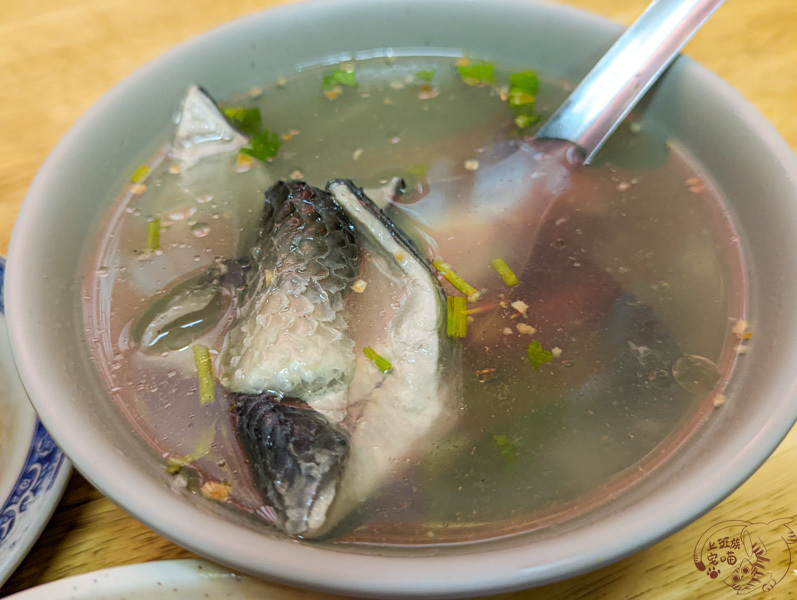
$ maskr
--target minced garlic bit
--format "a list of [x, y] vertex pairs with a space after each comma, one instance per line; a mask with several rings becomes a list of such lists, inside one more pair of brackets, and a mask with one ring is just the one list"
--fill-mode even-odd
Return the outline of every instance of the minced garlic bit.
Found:
[[239, 154], [236, 162], [235, 169], [236, 172], [241, 173], [247, 172], [253, 167], [255, 159], [253, 157], [243, 154]]
[[383, 103], [386, 105], [391, 105], [393, 104], [393, 100], [390, 98], [386, 98], [388, 97], [384, 98]]
[[553, 347], [551, 350], [553, 357], [557, 358], [561, 356], [563, 352], [561, 348], [557, 347]]
[[343, 92], [342, 86], [335, 86], [328, 90], [324, 90], [323, 93], [329, 100], [336, 100]]
[[303, 178], [304, 176], [301, 170], [296, 169], [298, 170], [294, 170], [290, 175], [290, 178], [294, 180], [298, 180]]
[[471, 159], [464, 162], [464, 168], [469, 171], [474, 171], [478, 169], [479, 167], [479, 162], [480, 161]]
[[497, 89], [497, 92], [502, 102], [506, 102], [508, 100], [509, 96], [509, 87], [507, 86], [502, 86]]
[[732, 329], [732, 333], [741, 338], [747, 330], [749, 326], [748, 321], [741, 319], [737, 320]]
[[352, 156], [352, 160], [357, 161], [362, 155], [364, 151], [362, 148], [358, 148], [353, 152]]
[[472, 62], [470, 58], [466, 57], [460, 57], [456, 62], [456, 66], [460, 67], [463, 66], [468, 66], [472, 64]]
[[523, 318], [528, 318], [528, 310], [529, 306], [524, 302], [520, 300], [517, 300], [513, 302], [512, 301], [511, 306], [523, 316]]
[[620, 192], [628, 190], [631, 186], [632, 185], [628, 182], [620, 182], [616, 187], [617, 191], [621, 191]]
[[534, 327], [529, 325], [525, 323], [517, 323], [516, 327], [519, 333], [527, 335], [532, 335], [537, 332]]
[[724, 405], [726, 401], [726, 396], [723, 394], [717, 394], [714, 399], [713, 402], [714, 407], [720, 407]]
[[638, 133], [641, 131], [642, 127], [640, 123], [638, 122], [633, 122], [629, 124], [629, 129], [631, 133]]
[[440, 92], [438, 88], [425, 84], [421, 88], [417, 95], [420, 100], [428, 100], [436, 98]]
[[203, 495], [207, 498], [225, 503], [229, 498], [229, 487], [222, 482], [214, 481], [207, 481], [200, 488]]
[[265, 277], [266, 285], [269, 286], [272, 281], [274, 276], [274, 272], [270, 270], [265, 270]]
[[508, 336], [513, 335], [514, 331], [509, 327], [505, 327], [502, 331], [503, 335], [504, 335]]
[[739, 343], [741, 344], [737, 345], [736, 350], [737, 354], [746, 354], [748, 350], [748, 346], [745, 344]]
[[139, 183], [135, 183], [137, 184], [133, 184], [130, 188], [130, 192], [134, 195], [141, 195], [147, 190], [147, 186], [145, 184]]
[[171, 164], [168, 169], [169, 174], [179, 174], [181, 171], [181, 167], [177, 164]]
[[405, 252], [402, 250], [397, 250], [393, 255], [395, 259], [396, 260], [400, 262], [404, 260], [405, 260], [406, 256]]
[[362, 293], [366, 290], [367, 282], [361, 279], [358, 279], [351, 287], [352, 291], [356, 293]]
[[690, 192], [695, 193], [699, 193], [705, 191], [706, 187], [702, 181], [696, 177], [691, 177], [686, 179], [684, 183], [686, 184]]
[[285, 133], [287, 134], [283, 134], [280, 136], [283, 141], [290, 141], [293, 137], [293, 135], [289, 133]]
[[398, 90], [402, 89], [406, 86], [403, 82], [395, 80], [390, 82], [389, 86], [391, 89]]

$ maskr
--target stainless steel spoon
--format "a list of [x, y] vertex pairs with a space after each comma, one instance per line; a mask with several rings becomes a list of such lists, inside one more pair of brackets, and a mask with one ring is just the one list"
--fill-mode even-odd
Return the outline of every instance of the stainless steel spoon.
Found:
[[478, 171], [468, 172], [463, 169], [430, 179], [430, 192], [413, 203], [402, 207], [401, 212], [423, 224], [437, 241], [436, 253], [457, 267], [461, 275], [479, 286], [487, 264], [497, 253], [519, 273], [527, 264], [540, 225], [551, 207], [569, 188], [572, 171], [590, 161], [623, 119], [673, 60], [678, 52], [724, 0], [655, 0], [634, 24], [627, 29], [533, 138], [499, 144], [480, 156]]
[[679, 51], [724, 0], [655, 0], [636, 21], [624, 33], [588, 74], [563, 104], [537, 133], [536, 138], [566, 140], [576, 145], [588, 163], [620, 123], [674, 59]]

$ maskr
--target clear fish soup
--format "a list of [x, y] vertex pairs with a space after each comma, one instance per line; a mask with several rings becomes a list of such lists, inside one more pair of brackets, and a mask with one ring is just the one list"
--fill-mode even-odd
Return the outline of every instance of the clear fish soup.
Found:
[[[543, 122], [568, 92], [555, 81], [542, 81], [536, 94], [510, 71], [452, 59], [427, 57], [367, 60], [331, 68], [312, 68], [219, 103], [223, 109], [259, 108], [261, 119], [254, 127], [272, 132], [265, 161], [232, 149], [184, 168], [168, 150], [174, 131], [164, 133], [163, 146], [125, 186], [89, 247], [83, 291], [86, 338], [96, 365], [106, 380], [111, 398], [181, 486], [250, 515], [255, 526], [270, 527], [275, 515], [253, 481], [249, 456], [242, 450], [228, 396], [220, 382], [225, 342], [248, 298], [235, 259], [248, 256], [258, 237], [265, 192], [278, 181], [303, 181], [322, 189], [328, 180], [347, 178], [363, 189], [408, 239], [441, 289], [439, 346], [451, 359], [437, 371], [449, 403], [426, 443], [382, 465], [377, 488], [344, 515], [325, 537], [340, 545], [434, 545], [482, 540], [544, 527], [603, 504], [665, 461], [721, 401], [735, 361], [747, 342], [743, 261], [734, 228], [720, 197], [685, 150], [643, 115], [633, 115], [591, 166], [573, 169], [556, 202], [540, 215], [519, 212], [514, 226], [528, 226], [525, 262], [507, 250], [502, 225], [477, 221], [467, 207], [473, 178], [489, 169], [490, 149], [534, 132], [536, 114]], [[406, 273], [390, 265], [402, 252], [377, 248], [375, 237], [359, 233], [363, 259], [338, 316], [345, 321], [342, 331], [352, 339], [355, 367], [388, 386], [392, 372], [381, 373], [363, 351], [382, 338], [385, 318], [407, 306]], [[463, 297], [431, 264], [435, 259], [447, 264], [478, 292], [458, 316], [467, 326], [464, 338], [446, 335], [447, 297]], [[202, 403], [193, 348], [207, 347], [216, 383], [213, 402]], [[338, 422], [355, 443], [363, 411], [350, 402]], [[461, 177], [464, 184], [444, 205], [435, 199], [435, 189]], [[170, 300], [179, 317], [162, 316], [167, 329], [146, 328]], [[518, 284], [510, 286], [490, 261], [504, 260]], [[174, 290], [181, 285], [193, 295], [177, 302]], [[216, 282], [194, 295], [202, 276]], [[393, 374], [407, 373], [394, 361]]]

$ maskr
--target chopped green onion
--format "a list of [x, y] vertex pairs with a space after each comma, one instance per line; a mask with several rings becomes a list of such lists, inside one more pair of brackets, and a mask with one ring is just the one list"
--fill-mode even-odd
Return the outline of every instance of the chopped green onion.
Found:
[[523, 129], [530, 126], [534, 124], [541, 118], [537, 115], [533, 115], [521, 114], [515, 117], [514, 121], [516, 125], [519, 129]]
[[483, 62], [474, 64], [461, 64], [456, 67], [465, 84], [471, 86], [475, 86], [487, 84], [493, 84], [495, 80], [494, 68], [494, 64], [490, 62]]
[[203, 345], [194, 345], [192, 348], [199, 381], [200, 405], [206, 405], [215, 402], [215, 387], [209, 349]]
[[535, 370], [539, 371], [541, 366], [546, 363], [551, 362], [553, 358], [552, 352], [543, 349], [539, 341], [535, 340], [528, 345], [527, 350], [528, 358]]
[[446, 332], [448, 337], [459, 338], [465, 337], [467, 333], [467, 322], [466, 299], [460, 296], [447, 296], [447, 313]]
[[340, 85], [340, 86], [357, 87], [356, 77], [354, 71], [348, 71], [339, 69], [337, 70], [328, 72], [324, 75], [321, 88], [325, 90]]
[[261, 129], [261, 114], [259, 108], [233, 107], [223, 109], [223, 113], [230, 123], [247, 136], [253, 136]]
[[426, 177], [428, 170], [428, 165], [424, 164], [416, 164], [414, 165], [410, 165], [407, 169], [407, 174], [417, 177]]
[[148, 226], [145, 252], [154, 252], [160, 248], [160, 219], [155, 218], [148, 222]]
[[[533, 103], [535, 101], [539, 86], [537, 76], [535, 72], [531, 70], [521, 72], [510, 75], [509, 100], [511, 106]], [[517, 99], [522, 100], [518, 105], [512, 102], [512, 95], [515, 95]]]
[[493, 435], [493, 441], [501, 456], [508, 464], [512, 464], [516, 462], [518, 454], [517, 446], [505, 435]]
[[378, 369], [384, 373], [389, 372], [392, 368], [392, 364], [386, 359], [378, 354], [373, 348], [369, 347], [365, 347], [363, 350], [364, 355], [372, 361]]
[[430, 81], [433, 79], [435, 72], [434, 70], [421, 70], [416, 73], [416, 78], [423, 81]]
[[281, 143], [280, 138], [278, 134], [264, 130], [251, 137], [250, 142], [250, 147], [245, 147], [240, 150], [241, 153], [263, 161], [275, 157], [279, 150]]
[[504, 260], [500, 259], [494, 259], [490, 261], [493, 268], [503, 280], [506, 285], [510, 287], [518, 286], [519, 282], [516, 276]]
[[146, 165], [140, 165], [133, 174], [130, 179], [134, 183], [140, 183], [146, 179], [150, 172], [150, 167]]
[[439, 260], [433, 261], [433, 265], [449, 282], [456, 289], [465, 295], [470, 303], [479, 299], [481, 295], [478, 290], [466, 282], [455, 273], [451, 267], [451, 266]]
[[516, 114], [514, 121], [518, 128], [523, 129], [536, 123], [540, 119], [535, 110], [535, 103], [539, 85], [537, 76], [534, 71], [528, 70], [517, 73], [511, 75], [507, 101], [509, 105]]

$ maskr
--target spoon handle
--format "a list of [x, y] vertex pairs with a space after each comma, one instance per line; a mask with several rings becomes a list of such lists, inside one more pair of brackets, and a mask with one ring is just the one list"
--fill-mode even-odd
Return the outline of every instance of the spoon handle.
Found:
[[536, 138], [560, 139], [573, 142], [583, 150], [585, 164], [589, 162], [606, 140], [688, 41], [724, 0], [654, 0], [645, 11], [622, 35], [587, 75], [562, 105], [537, 133]]

